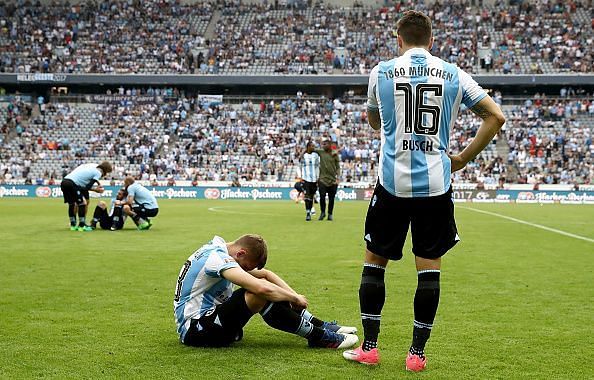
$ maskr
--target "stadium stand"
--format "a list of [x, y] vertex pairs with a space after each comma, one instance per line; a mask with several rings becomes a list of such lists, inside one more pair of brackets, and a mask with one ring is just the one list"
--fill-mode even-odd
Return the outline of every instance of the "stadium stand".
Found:
[[309, 7], [300, 8], [284, 6], [245, 4], [236, 0], [187, 2], [150, 0], [142, 2], [116, 0], [108, 2], [83, 2], [73, 5], [60, 2], [42, 3], [8, 3], [0, 6], [0, 71], [26, 73], [86, 73], [221, 74], [242, 75], [265, 74], [366, 74], [381, 59], [397, 55], [395, 31], [391, 21], [397, 19], [404, 10], [413, 8], [425, 11], [434, 21], [435, 42], [432, 53], [457, 64], [470, 73], [535, 73], [590, 72], [593, 64], [591, 19], [589, 1], [549, 2], [545, 1], [527, 2], [511, 6], [500, 2], [496, 5], [473, 6], [471, 1], [434, 3], [410, 2], [387, 7], [337, 7], [318, 2]]
[[[303, 96], [233, 99], [222, 104], [200, 104], [197, 98], [178, 96], [160, 97], [158, 104], [127, 101], [116, 104], [71, 103], [49, 103], [41, 113], [38, 106], [33, 107], [33, 115], [18, 125], [14, 103], [4, 105], [0, 115], [11, 115], [2, 126], [4, 142], [1, 149], [0, 170], [3, 181], [45, 183], [59, 179], [72, 167], [82, 162], [99, 161], [116, 157], [114, 178], [129, 174], [147, 180], [225, 181], [246, 184], [252, 181], [292, 181], [298, 174], [298, 157], [306, 141], [329, 137], [338, 148], [342, 163], [342, 181], [346, 183], [364, 182], [371, 185], [375, 180], [380, 136], [368, 127], [363, 99], [350, 96], [332, 100], [319, 96]], [[504, 182], [581, 184], [590, 183], [594, 177], [592, 130], [594, 119], [594, 105], [591, 100], [562, 97], [546, 98], [538, 96], [521, 100], [522, 105], [504, 104], [503, 108], [508, 120], [504, 130], [486, 150], [466, 168], [453, 176], [455, 181], [496, 185]], [[472, 140], [481, 121], [468, 111], [461, 113], [451, 133], [451, 151], [459, 151]], [[17, 114], [27, 106], [19, 104]]]

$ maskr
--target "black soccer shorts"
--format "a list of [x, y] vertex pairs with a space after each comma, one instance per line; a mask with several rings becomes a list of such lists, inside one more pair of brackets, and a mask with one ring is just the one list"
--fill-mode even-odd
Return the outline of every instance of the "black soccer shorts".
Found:
[[366, 218], [364, 239], [370, 252], [391, 260], [398, 260], [402, 258], [402, 251], [410, 224], [413, 244], [412, 252], [419, 257], [429, 259], [435, 259], [441, 257], [459, 241], [454, 215], [454, 206], [451, 196], [451, 188], [443, 195], [431, 197], [407, 198], [397, 197], [391, 194], [378, 183], [370, 202]]
[[225, 302], [216, 306], [214, 310], [197, 319], [192, 319], [190, 326], [185, 336], [184, 345], [203, 347], [226, 347], [239, 340], [243, 337], [243, 328], [247, 323], [253, 314], [245, 302], [245, 289], [240, 288], [233, 292], [232, 296]]
[[[100, 213], [99, 222], [101, 228], [105, 230], [109, 230], [114, 224], [113, 220], [113, 216], [109, 216], [109, 214], [107, 210], [106, 209], [102, 209]], [[123, 229], [124, 223], [124, 218], [122, 217], [121, 216], [117, 223], [115, 223], [115, 226], [117, 230]]]
[[134, 205], [132, 209], [138, 215], [142, 218], [144, 219], [157, 216], [159, 210], [158, 208], [152, 209], [148, 209], [141, 205]]
[[303, 184], [305, 192], [305, 197], [308, 199], [313, 200], [316, 192], [317, 190], [317, 184], [316, 182], [312, 182], [304, 181]]
[[[76, 185], [72, 180], [68, 179], [64, 179], [61, 183], [61, 188], [63, 195], [64, 199], [64, 203], [80, 205], [84, 203], [83, 198], [85, 198], [85, 191]], [[86, 193], [86, 199], [88, 199], [88, 190]]]

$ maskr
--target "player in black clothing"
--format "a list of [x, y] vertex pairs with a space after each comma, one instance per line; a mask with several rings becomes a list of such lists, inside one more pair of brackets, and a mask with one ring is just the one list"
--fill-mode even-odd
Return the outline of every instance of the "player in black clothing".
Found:
[[119, 230], [123, 228], [126, 216], [122, 211], [127, 195], [125, 188], [121, 188], [118, 192], [115, 199], [112, 199], [111, 205], [111, 209], [108, 213], [106, 203], [102, 201], [99, 202], [95, 209], [91, 227], [95, 229], [98, 222], [102, 229], [114, 231]]

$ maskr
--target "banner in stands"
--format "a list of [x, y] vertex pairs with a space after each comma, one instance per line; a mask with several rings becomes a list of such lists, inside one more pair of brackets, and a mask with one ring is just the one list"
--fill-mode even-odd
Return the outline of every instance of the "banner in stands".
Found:
[[65, 82], [67, 78], [67, 74], [57, 73], [21, 73], [17, 75], [17, 82]]
[[[149, 186], [148, 189], [159, 199], [200, 199], [223, 200], [295, 200], [298, 194], [295, 189], [286, 187], [281, 188], [267, 187], [252, 188], [248, 187], [185, 187]], [[594, 204], [594, 191], [530, 191], [508, 190], [454, 190], [452, 194], [455, 202], [492, 203], [537, 203], [544, 204], [549, 203], [572, 204]], [[49, 186], [21, 185], [0, 185], [0, 198], [13, 197], [62, 198], [62, 193], [60, 187], [55, 185]], [[369, 201], [373, 194], [373, 189], [363, 189], [341, 188], [337, 190], [336, 201], [362, 200]], [[116, 195], [119, 186], [106, 186], [104, 194], [90, 193], [91, 198], [110, 198]]]
[[114, 94], [110, 95], [88, 95], [85, 97], [88, 103], [110, 104], [119, 104], [122, 102], [130, 102], [138, 104], [153, 104], [158, 102], [157, 96], [145, 95], [133, 96]]
[[206, 95], [202, 94], [204, 95], [198, 95], [198, 103], [204, 106], [206, 106], [220, 104], [223, 102], [223, 95]]

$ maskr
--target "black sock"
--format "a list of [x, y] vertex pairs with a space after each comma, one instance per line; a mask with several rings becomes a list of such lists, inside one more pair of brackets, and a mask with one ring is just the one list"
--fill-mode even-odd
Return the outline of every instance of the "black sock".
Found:
[[84, 205], [78, 205], [78, 211], [79, 227], [84, 227], [86, 224], [85, 215], [86, 209]]
[[418, 272], [418, 284], [414, 300], [414, 312], [413, 337], [410, 352], [417, 355], [424, 356], [424, 351], [425, 345], [430, 336], [439, 302], [440, 290], [440, 270], [424, 270]]
[[322, 327], [324, 323], [325, 322], [313, 316], [307, 309], [303, 309], [300, 314], [302, 318], [310, 322], [315, 326], [318, 327]]
[[120, 219], [122, 215], [122, 206], [115, 206], [113, 212], [112, 218], [113, 224], [113, 226], [116, 226], [120, 220]]
[[131, 216], [132, 219], [137, 226], [139, 224], [140, 216], [138, 214], [135, 214]]
[[70, 223], [70, 224], [72, 227], [76, 226], [76, 216], [75, 209], [76, 205], [74, 204], [69, 204], [68, 207], [68, 212]]
[[322, 337], [324, 330], [315, 326], [310, 322], [304, 319], [290, 307], [287, 302], [269, 302], [260, 313], [265, 322], [270, 326], [276, 329], [301, 336], [309, 339], [318, 340]]
[[100, 219], [103, 209], [98, 206], [97, 205], [94, 211], [93, 218], [91, 224], [94, 228]]
[[359, 292], [361, 315], [364, 332], [363, 350], [367, 351], [377, 347], [377, 341], [380, 330], [381, 313], [385, 300], [385, 286], [384, 281], [385, 267], [378, 265], [365, 263], [362, 273], [362, 277]]
[[305, 200], [305, 204], [306, 210], [309, 214], [310, 213], [312, 206], [312, 201], [306, 198]]

